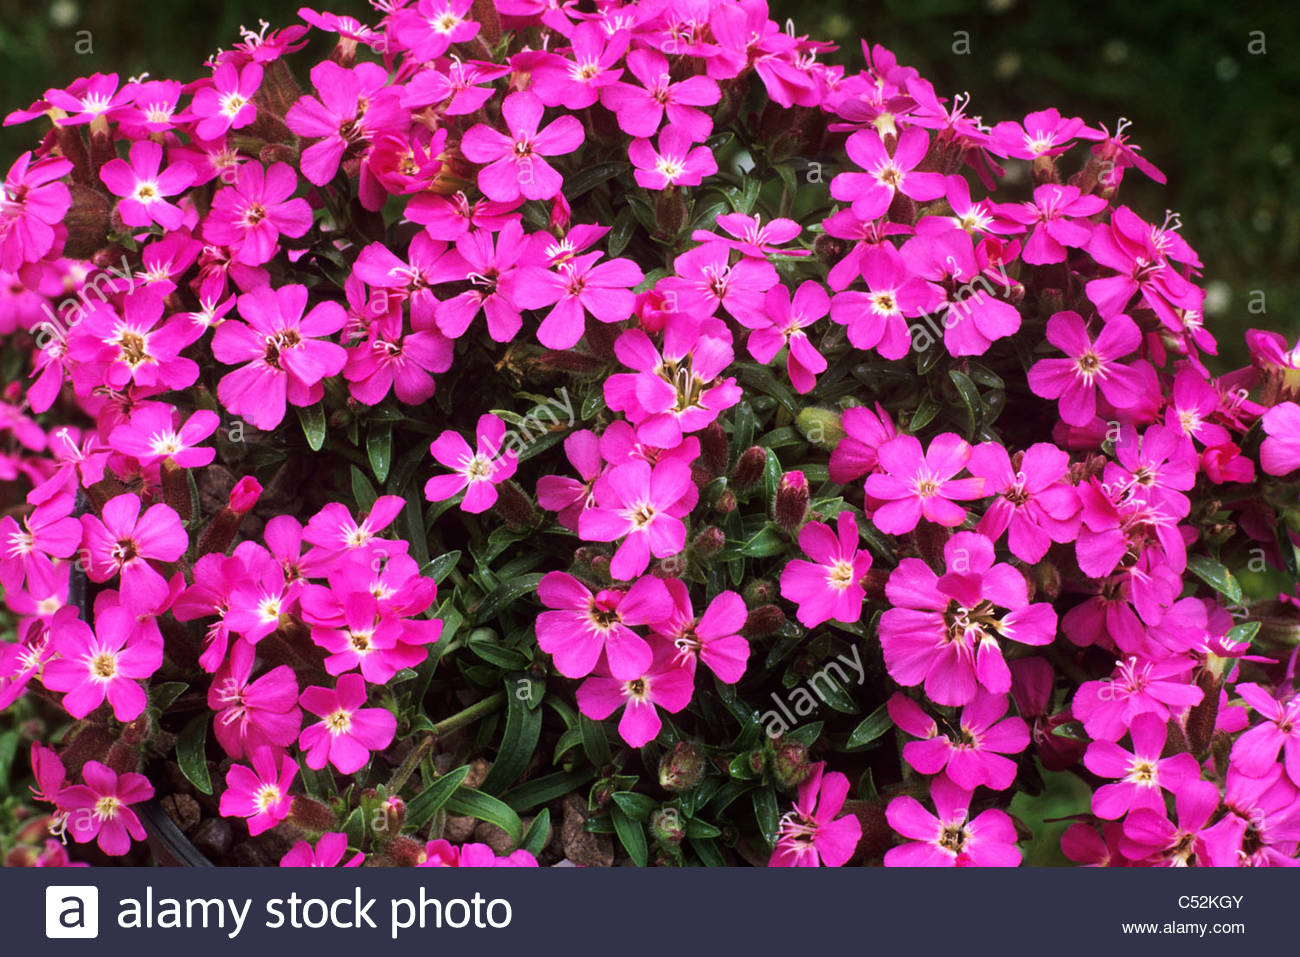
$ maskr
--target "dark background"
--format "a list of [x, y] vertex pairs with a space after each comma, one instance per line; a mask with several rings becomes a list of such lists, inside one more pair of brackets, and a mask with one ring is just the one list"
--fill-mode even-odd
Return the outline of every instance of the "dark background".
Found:
[[[1293, 337], [1300, 328], [1300, 279], [1293, 268], [1300, 245], [1300, 189], [1293, 174], [1300, 157], [1300, 54], [1295, 45], [1300, 8], [1289, 2], [1231, 4], [1216, 0], [1100, 0], [1086, 3], [1013, 0], [775, 0], [773, 17], [793, 17], [798, 32], [836, 41], [842, 49], [827, 59], [862, 65], [859, 37], [883, 44], [933, 82], [940, 95], [969, 92], [974, 112], [989, 124], [1050, 106], [1113, 129], [1120, 115], [1132, 120], [1131, 137], [1170, 180], [1163, 188], [1130, 170], [1120, 196], [1146, 218], [1160, 223], [1167, 208], [1181, 213], [1184, 237], [1201, 253], [1209, 296], [1206, 311], [1227, 360], [1244, 361], [1241, 333], [1249, 327], [1272, 327]], [[4, 111], [28, 105], [48, 88], [97, 71], [191, 80], [202, 74], [202, 62], [214, 49], [236, 42], [240, 24], [255, 28], [261, 17], [280, 27], [296, 21], [297, 1], [234, 0], [224, 3], [56, 0], [43, 6], [27, 0], [0, 0], [0, 70]], [[0, 131], [0, 168], [35, 142], [45, 127], [40, 122]], [[377, 17], [362, 0], [332, 0], [324, 8], [374, 22]], [[323, 53], [330, 41], [320, 37], [316, 43]]]

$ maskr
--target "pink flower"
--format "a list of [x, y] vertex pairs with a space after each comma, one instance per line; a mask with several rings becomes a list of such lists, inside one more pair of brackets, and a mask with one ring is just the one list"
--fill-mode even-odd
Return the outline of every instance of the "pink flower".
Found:
[[396, 731], [396, 717], [385, 708], [364, 708], [367, 696], [365, 679], [359, 674], [352, 673], [339, 676], [335, 689], [313, 686], [306, 688], [300, 698], [303, 709], [321, 717], [321, 721], [302, 729], [298, 746], [304, 749], [307, 767], [319, 770], [329, 763], [342, 774], [352, 774], [364, 766], [370, 758], [370, 752], [385, 749], [392, 741]]
[[670, 300], [667, 311], [695, 316], [713, 316], [720, 304], [737, 321], [748, 320], [763, 310], [766, 292], [780, 281], [773, 264], [750, 257], [742, 257], [737, 263], [731, 264], [733, 250], [729, 244], [719, 241], [710, 241], [689, 250], [676, 258], [673, 263], [673, 274], [657, 283], [656, 290]]
[[390, 35], [409, 50], [416, 61], [427, 61], [442, 57], [453, 43], [465, 43], [479, 34], [480, 24], [466, 18], [471, 12], [472, 0], [420, 0], [416, 5], [395, 13]]
[[723, 591], [714, 597], [701, 617], [696, 619], [686, 583], [671, 577], [666, 583], [672, 602], [671, 613], [658, 621], [650, 621], [651, 630], [674, 643], [680, 661], [702, 661], [723, 683], [734, 684], [744, 675], [750, 650], [748, 641], [740, 635], [749, 614], [741, 596], [732, 590]]
[[288, 665], [279, 665], [254, 680], [250, 680], [256, 655], [254, 645], [240, 640], [234, 646], [227, 661], [216, 671], [208, 692], [208, 706], [214, 713], [214, 735], [230, 757], [238, 760], [264, 747], [287, 748], [297, 739], [302, 724], [302, 712], [298, 705], [299, 687], [293, 671]]
[[812, 764], [808, 777], [800, 784], [793, 810], [782, 817], [769, 867], [814, 866], [841, 867], [853, 856], [861, 837], [861, 822], [852, 813], [839, 816], [850, 788], [848, 778], [839, 772], [824, 773], [825, 761]]
[[[297, 841], [292, 848], [280, 861], [279, 867], [332, 867], [339, 866], [347, 850], [347, 835], [337, 832], [321, 834], [314, 848], [305, 840]], [[365, 859], [364, 853], [359, 852], [340, 866], [347, 867], [360, 867]]]
[[830, 457], [829, 466], [830, 480], [839, 484], [846, 484], [874, 470], [878, 462], [878, 448], [898, 435], [897, 430], [885, 409], [877, 402], [874, 413], [866, 408], [857, 406], [846, 409], [841, 420], [845, 435], [837, 444]]
[[956, 527], [965, 520], [966, 510], [953, 501], [979, 498], [983, 493], [984, 479], [979, 477], [956, 478], [966, 467], [972, 452], [971, 446], [954, 433], [942, 433], [934, 438], [923, 455], [919, 440], [910, 435], [901, 435], [881, 445], [877, 451], [879, 467], [883, 470], [867, 476], [865, 486], [866, 496], [882, 502], [871, 515], [872, 523], [884, 533], [896, 535], [912, 531], [922, 518], [943, 526]]
[[936, 172], [916, 172], [915, 168], [923, 161], [929, 148], [929, 133], [920, 127], [912, 127], [899, 134], [893, 155], [889, 153], [879, 133], [874, 129], [859, 130], [851, 135], [846, 142], [846, 150], [850, 159], [866, 172], [851, 172], [838, 174], [831, 182], [831, 196], [839, 201], [852, 202], [855, 214], [864, 219], [874, 219], [887, 211], [897, 192], [920, 202], [937, 198], [945, 193], [944, 175]]
[[297, 174], [287, 163], [276, 163], [266, 169], [258, 162], [247, 162], [240, 166], [233, 185], [218, 191], [212, 201], [212, 209], [204, 221], [203, 236], [208, 242], [230, 248], [235, 261], [246, 266], [258, 266], [271, 260], [279, 249], [278, 240], [281, 234], [293, 238], [302, 237], [312, 225], [312, 209], [305, 199], [291, 198], [297, 187]]
[[21, 526], [11, 515], [0, 516], [0, 587], [8, 593], [19, 592], [25, 580], [32, 589], [42, 588], [53, 582], [55, 574], [54, 558], [71, 558], [82, 540], [81, 522], [68, 514], [72, 503], [66, 499], [57, 499], [46, 505], [38, 507], [23, 518]]
[[611, 677], [590, 676], [577, 688], [576, 697], [580, 712], [596, 721], [604, 720], [621, 707], [624, 711], [617, 728], [623, 740], [633, 747], [639, 748], [655, 738], [662, 728], [662, 721], [656, 709], [660, 707], [670, 713], [677, 713], [688, 705], [692, 697], [694, 681], [694, 665], [676, 660], [674, 647], [666, 641], [656, 641], [652, 663], [640, 677], [624, 680]]
[[683, 132], [693, 142], [705, 142], [712, 130], [712, 118], [698, 107], [713, 105], [721, 99], [721, 92], [716, 82], [706, 76], [691, 76], [675, 83], [671, 79], [668, 60], [661, 54], [651, 49], [639, 48], [629, 52], [626, 59], [628, 69], [641, 85], [624, 82], [616, 82], [601, 89], [600, 98], [602, 105], [616, 114], [620, 128], [632, 137], [651, 137], [658, 131], [666, 115], [669, 124]]
[[215, 69], [210, 85], [203, 86], [194, 95], [190, 110], [191, 115], [198, 120], [194, 134], [201, 140], [215, 140], [231, 129], [241, 129], [253, 123], [257, 113], [253, 98], [263, 80], [263, 67], [257, 63], [247, 63], [241, 69], [234, 61], [226, 60]]
[[557, 512], [557, 522], [576, 533], [580, 514], [584, 509], [596, 505], [593, 493], [594, 484], [602, 472], [603, 464], [597, 436], [588, 429], [572, 432], [564, 441], [565, 454], [579, 475], [578, 479], [557, 475], [543, 475], [537, 482], [537, 503], [544, 509]]
[[452, 474], [434, 476], [425, 484], [424, 495], [430, 501], [442, 501], [464, 491], [461, 508], [468, 513], [482, 513], [498, 500], [495, 485], [507, 480], [513, 475], [518, 463], [517, 450], [502, 451], [506, 431], [505, 422], [495, 415], [485, 414], [479, 417], [476, 429], [476, 448], [472, 449], [460, 434], [451, 430], [444, 431], [431, 445], [431, 453], [439, 463], [453, 470]]
[[143, 468], [169, 460], [184, 469], [199, 468], [210, 464], [215, 459], [215, 449], [197, 445], [214, 433], [221, 422], [215, 412], [204, 410], [195, 411], [183, 424], [178, 425], [179, 415], [174, 408], [159, 403], [141, 407], [132, 414], [128, 424], [116, 426], [109, 437], [109, 445], [116, 451], [137, 459]]
[[659, 132], [657, 148], [648, 138], [633, 139], [627, 154], [634, 166], [633, 175], [636, 183], [646, 189], [657, 190], [680, 186], [699, 186], [704, 178], [717, 173], [717, 164], [712, 152], [707, 146], [697, 145], [687, 132], [670, 124]]
[[95, 582], [105, 582], [120, 573], [122, 602], [131, 611], [148, 611], [157, 609], [167, 600], [168, 586], [162, 576], [149, 564], [150, 560], [173, 562], [179, 560], [190, 544], [177, 512], [165, 504], [154, 504], [141, 516], [141, 500], [133, 494], [123, 494], [109, 500], [103, 507], [102, 518], [89, 514], [81, 516], [85, 548], [88, 554], [87, 574]]
[[553, 656], [556, 669], [568, 678], [586, 677], [599, 667], [614, 678], [631, 679], [643, 674], [652, 662], [652, 648], [631, 627], [664, 622], [672, 608], [672, 599], [663, 581], [652, 576], [640, 578], [626, 590], [606, 589], [594, 594], [573, 576], [560, 572], [551, 572], [544, 576], [538, 588], [538, 599], [550, 610], [539, 614], [535, 626], [539, 648]]
[[651, 467], [648, 463], [636, 461], [610, 468], [597, 481], [594, 488], [596, 507], [586, 509], [579, 517], [579, 536], [589, 541], [622, 541], [611, 562], [610, 573], [615, 579], [629, 580], [643, 573], [649, 564], [650, 556], [665, 558], [679, 554], [685, 547], [685, 525], [682, 520], [695, 506], [699, 495], [689, 467], [680, 462], [668, 460]]
[[602, 323], [622, 322], [632, 314], [636, 299], [632, 288], [644, 279], [642, 271], [632, 260], [622, 258], [600, 263], [603, 253], [595, 251], [561, 261], [554, 270], [528, 269], [524, 273], [514, 298], [521, 308], [538, 309], [551, 306], [537, 330], [538, 341], [547, 348], [560, 350], [571, 349], [585, 333], [585, 316], [589, 313]]
[[1225, 832], [1212, 832], [1207, 826], [1210, 818], [1219, 807], [1220, 797], [1217, 787], [1208, 781], [1191, 780], [1175, 794], [1177, 825], [1168, 820], [1163, 802], [1158, 809], [1143, 807], [1132, 811], [1124, 821], [1124, 833], [1119, 845], [1122, 853], [1132, 861], [1150, 860], [1160, 866], [1188, 866], [1194, 862], [1201, 866], [1236, 865], [1236, 850], [1228, 846], [1226, 854], [1220, 854], [1217, 842], [1206, 839], [1210, 834], [1231, 839]]
[[465, 133], [461, 143], [462, 154], [472, 163], [487, 164], [478, 174], [479, 189], [491, 200], [508, 203], [522, 197], [529, 199], [549, 199], [559, 193], [563, 184], [562, 177], [543, 157], [572, 153], [583, 143], [584, 135], [580, 121], [575, 116], [563, 115], [539, 131], [544, 109], [542, 101], [533, 93], [521, 91], [508, 94], [502, 104], [502, 115], [510, 131], [509, 137], [485, 124], [477, 124]]
[[183, 389], [193, 384], [199, 376], [198, 364], [179, 354], [202, 334], [200, 330], [182, 316], [174, 315], [159, 324], [165, 309], [164, 297], [157, 292], [144, 286], [124, 297], [121, 314], [106, 305], [93, 308], [69, 336], [69, 355], [77, 361], [73, 378], [76, 389], [84, 394], [104, 385], [123, 390], [130, 384], [149, 389]]
[[16, 160], [6, 175], [0, 195], [0, 269], [16, 273], [24, 263], [39, 261], [53, 248], [56, 238], [55, 227], [61, 224], [72, 203], [71, 193], [67, 185], [58, 181], [73, 169], [72, 161], [61, 158], [46, 158], [33, 163], [32, 154], [29, 150]]
[[120, 776], [99, 761], [90, 760], [83, 766], [82, 773], [85, 784], [68, 787], [60, 793], [60, 803], [68, 812], [68, 830], [78, 844], [96, 840], [100, 849], [109, 856], [123, 856], [129, 851], [132, 840], [144, 840], [147, 834], [130, 805], [148, 800], [154, 796], [154, 788], [142, 774], [127, 773]]
[[980, 786], [1002, 791], [1011, 786], [1016, 774], [1015, 761], [1003, 755], [1020, 753], [1029, 746], [1029, 727], [1022, 718], [1007, 715], [1007, 696], [980, 691], [963, 707], [958, 722], [946, 721], [951, 730], [942, 734], [935, 722], [911, 699], [897, 692], [888, 700], [888, 712], [895, 724], [909, 734], [921, 739], [904, 744], [903, 755], [907, 763], [922, 774], [933, 775], [943, 772], [962, 789], [973, 791]]
[[1163, 814], [1165, 804], [1162, 789], [1177, 794], [1187, 782], [1199, 780], [1200, 770], [1195, 757], [1185, 752], [1165, 758], [1160, 757], [1166, 743], [1167, 726], [1161, 719], [1150, 713], [1143, 713], [1134, 718], [1129, 729], [1133, 748], [1131, 752], [1111, 741], [1092, 741], [1084, 757], [1084, 763], [1088, 770], [1102, 778], [1118, 778], [1118, 782], [1100, 786], [1092, 796], [1092, 810], [1099, 818], [1117, 820], [1136, 808], [1148, 808]]
[[446, 372], [452, 365], [454, 347], [437, 329], [404, 331], [401, 314], [397, 312], [381, 317], [372, 324], [365, 340], [350, 350], [343, 374], [349, 385], [349, 391], [353, 398], [366, 405], [375, 406], [392, 392], [399, 401], [411, 405], [420, 405], [434, 395], [435, 385], [432, 373]]
[[999, 122], [993, 129], [990, 145], [1002, 155], [1029, 160], [1044, 156], [1055, 156], [1065, 152], [1076, 137], [1092, 140], [1102, 139], [1105, 134], [1085, 126], [1083, 120], [1078, 118], [1063, 118], [1055, 108], [1029, 113], [1022, 124], [1014, 121]]
[[1256, 683], [1246, 682], [1235, 685], [1235, 690], [1264, 720], [1243, 733], [1234, 742], [1230, 756], [1231, 764], [1250, 777], [1263, 777], [1278, 760], [1279, 752], [1283, 753], [1286, 770], [1292, 782], [1300, 782], [1300, 698], [1276, 698]]
[[261, 746], [251, 754], [252, 769], [239, 764], [233, 765], [226, 774], [227, 790], [221, 794], [219, 810], [223, 817], [246, 817], [250, 836], [255, 836], [273, 827], [289, 815], [291, 799], [289, 789], [298, 771], [297, 762], [289, 754]]
[[1186, 658], [1174, 657], [1158, 663], [1131, 656], [1117, 663], [1114, 673], [1110, 678], [1082, 683], [1075, 694], [1072, 707], [1075, 717], [1083, 722], [1085, 730], [1095, 740], [1118, 741], [1141, 714], [1152, 713], [1164, 723], [1203, 700], [1203, 692], [1198, 686], [1185, 680], [1191, 668]]
[[788, 562], [780, 575], [781, 596], [798, 604], [797, 620], [810, 628], [832, 619], [843, 622], [856, 622], [860, 619], [865, 591], [860, 583], [871, 567], [872, 560], [869, 552], [859, 548], [859, 533], [856, 516], [846, 509], [836, 516], [836, 532], [822, 522], [809, 522], [799, 533], [799, 546], [813, 561], [795, 559]]
[[992, 694], [1005, 694], [1011, 688], [1011, 677], [1000, 642], [1007, 639], [1030, 645], [1050, 645], [1056, 634], [1057, 616], [1050, 603], [1029, 603], [1025, 577], [1010, 564], [995, 563], [992, 542], [975, 532], [958, 532], [943, 546], [947, 573], [938, 577], [922, 560], [905, 557], [891, 574], [885, 589], [891, 607], [880, 617], [879, 634], [886, 667], [895, 680], [908, 688], [924, 683], [926, 695], [940, 705], [963, 705], [975, 699], [981, 687]]
[[183, 211], [165, 198], [182, 193], [194, 182], [194, 169], [186, 162], [174, 162], [160, 173], [163, 157], [162, 147], [148, 139], [132, 143], [128, 161], [116, 157], [103, 165], [99, 175], [111, 192], [120, 198], [117, 208], [123, 222], [129, 226], [144, 228], [156, 224], [167, 230], [178, 230], [185, 220]]
[[1040, 185], [1035, 189], [1033, 202], [1019, 205], [1009, 204], [1001, 208], [1007, 218], [1034, 228], [1021, 253], [1024, 262], [1036, 265], [1065, 262], [1068, 247], [1083, 247], [1091, 235], [1092, 227], [1085, 219], [1106, 208], [1107, 202], [1098, 195], [1081, 195], [1078, 187], [1049, 184]]
[[848, 338], [855, 348], [863, 350], [876, 349], [883, 358], [899, 359], [905, 356], [913, 345], [908, 320], [929, 312], [940, 304], [942, 298], [936, 289], [919, 277], [910, 275], [900, 253], [888, 242], [868, 246], [859, 257], [860, 273], [870, 291], [851, 290], [837, 293], [832, 300], [830, 314], [833, 322], [847, 327]]
[[458, 848], [444, 839], [427, 842], [418, 859], [416, 867], [538, 867], [536, 859], [529, 851], [522, 849], [500, 856], [488, 845], [481, 843], [467, 843]]
[[285, 113], [285, 125], [297, 136], [318, 141], [302, 150], [300, 165], [303, 176], [316, 186], [324, 186], [335, 176], [346, 152], [364, 150], [376, 134], [407, 128], [410, 112], [400, 107], [401, 93], [399, 89], [388, 85], [388, 72], [379, 64], [362, 62], [348, 69], [331, 60], [322, 60], [311, 69], [311, 80], [320, 97], [303, 96]]
[[1052, 315], [1047, 324], [1047, 339], [1070, 358], [1063, 359], [1041, 359], [1028, 372], [1028, 382], [1034, 393], [1044, 398], [1058, 399], [1061, 418], [1069, 425], [1084, 426], [1091, 422], [1096, 413], [1096, 393], [1098, 388], [1107, 402], [1119, 410], [1136, 405], [1141, 398], [1141, 385], [1133, 369], [1116, 361], [1134, 351], [1141, 345], [1141, 334], [1134, 322], [1126, 315], [1118, 314], [1106, 321], [1095, 341], [1089, 336], [1086, 325], [1077, 312], [1065, 311]]
[[85, 718], [107, 698], [117, 719], [123, 722], [132, 721], [143, 713], [147, 703], [145, 692], [138, 681], [152, 676], [162, 664], [163, 650], [160, 643], [133, 639], [130, 614], [121, 607], [97, 609], [96, 632], [79, 619], [75, 609], [65, 608], [56, 615], [51, 630], [53, 646], [59, 657], [46, 665], [41, 679], [49, 690], [65, 692], [63, 707], [75, 718]]
[[813, 324], [826, 315], [832, 304], [821, 283], [809, 280], [800, 284], [792, 300], [789, 290], [782, 283], [772, 287], [766, 295], [764, 312], [758, 316], [746, 318], [742, 324], [762, 322], [767, 324], [753, 326], [747, 341], [748, 352], [760, 363], [768, 364], [783, 347], [788, 347], [787, 369], [790, 380], [798, 392], [806, 393], [816, 385], [816, 376], [827, 369], [827, 361], [809, 340], [804, 328]]
[[392, 524], [405, 506], [405, 498], [394, 495], [386, 495], [376, 498], [363, 519], [357, 520], [346, 506], [336, 502], [329, 503], [311, 518], [302, 535], [302, 540], [315, 546], [311, 553], [311, 559], [324, 562], [336, 559], [349, 552], [367, 548], [378, 543], [378, 535]]
[[516, 218], [505, 223], [495, 235], [489, 230], [473, 230], [456, 239], [455, 252], [440, 260], [439, 279], [468, 279], [472, 285], [467, 290], [438, 304], [436, 318], [438, 328], [450, 339], [460, 338], [480, 312], [485, 316], [489, 334], [495, 342], [509, 342], [521, 328], [521, 300], [516, 296], [523, 291], [518, 266], [529, 250], [520, 221]]
[[1261, 426], [1266, 435], [1260, 449], [1260, 460], [1263, 470], [1270, 475], [1285, 476], [1300, 467], [1300, 406], [1293, 402], [1284, 402], [1268, 410], [1261, 419]]
[[338, 374], [348, 359], [344, 347], [320, 339], [342, 329], [347, 317], [341, 304], [328, 300], [317, 304], [304, 316], [309, 294], [304, 285], [294, 284], [276, 287], [262, 286], [239, 297], [238, 310], [245, 323], [228, 320], [219, 325], [211, 343], [213, 356], [225, 365], [245, 364], [224, 376], [218, 384], [218, 396], [229, 413], [242, 416], [257, 429], [270, 430], [278, 426], [285, 416], [286, 402], [298, 406], [310, 406], [323, 397], [322, 379]]
[[969, 472], [985, 480], [984, 495], [996, 495], [975, 529], [995, 542], [1009, 529], [1008, 547], [1022, 562], [1035, 563], [1042, 559], [1053, 542], [1072, 542], [1078, 534], [1080, 506], [1078, 495], [1069, 480], [1069, 455], [1050, 443], [1037, 443], [1021, 454], [1015, 469], [1004, 445], [985, 442], [974, 447], [968, 465]]
[[937, 814], [929, 812], [917, 799], [906, 795], [895, 798], [886, 809], [886, 817], [891, 828], [910, 841], [886, 852], [884, 862], [886, 867], [968, 867], [1015, 867], [1021, 862], [1014, 823], [1006, 813], [995, 808], [987, 810], [972, 819], [968, 816], [971, 793], [941, 775], [931, 782], [930, 792]]
[[618, 80], [623, 71], [617, 67], [627, 49], [629, 36], [626, 31], [609, 32], [599, 22], [587, 21], [578, 24], [569, 35], [570, 48], [568, 57], [552, 54], [544, 56], [530, 71], [530, 89], [548, 106], [561, 106], [570, 111], [585, 109], [596, 102], [602, 90]]

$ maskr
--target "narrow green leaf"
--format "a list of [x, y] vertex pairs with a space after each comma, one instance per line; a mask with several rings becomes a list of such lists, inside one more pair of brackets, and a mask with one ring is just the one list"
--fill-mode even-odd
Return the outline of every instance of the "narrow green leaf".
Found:
[[381, 484], [385, 482], [388, 476], [392, 462], [392, 434], [391, 425], [376, 429], [372, 428], [368, 433], [366, 443], [368, 459], [373, 473], [377, 481]]
[[615, 803], [629, 818], [639, 821], [646, 821], [657, 806], [658, 802], [649, 796], [630, 791], [616, 791], [611, 796]]
[[431, 578], [439, 585], [450, 574], [460, 559], [462, 553], [458, 549], [441, 554], [432, 559], [422, 571], [424, 575]]
[[595, 776], [591, 768], [580, 771], [570, 772], [558, 772], [533, 779], [507, 791], [501, 795], [501, 800], [516, 811], [522, 813], [561, 797], [586, 785]]
[[354, 465], [351, 468], [351, 477], [353, 496], [359, 511], [363, 513], [368, 512], [378, 498], [378, 494], [361, 469]]
[[527, 700], [517, 694], [518, 687], [513, 679], [508, 676], [505, 680], [507, 700], [506, 724], [498, 754], [485, 778], [479, 786], [482, 791], [493, 794], [497, 794], [516, 782], [527, 766], [536, 748], [541, 732], [542, 712], [529, 707]]
[[538, 572], [515, 577], [499, 586], [486, 596], [474, 611], [474, 623], [480, 624], [491, 620], [502, 610], [524, 595], [535, 591], [543, 576]]
[[1208, 585], [1225, 596], [1234, 604], [1240, 603], [1243, 595], [1239, 582], [1223, 564], [1206, 556], [1195, 555], [1188, 558], [1187, 567], [1199, 578]]
[[349, 847], [360, 847], [365, 837], [366, 827], [365, 813], [361, 807], [356, 807], [348, 817], [344, 825], [343, 830], [347, 837]]
[[610, 809], [610, 815], [620, 842], [636, 866], [645, 867], [648, 861], [648, 849], [645, 832], [643, 826], [626, 815], [617, 805]]
[[957, 390], [967, 415], [967, 436], [972, 438], [979, 429], [983, 419], [983, 411], [979, 391], [969, 377], [962, 372], [954, 369], [949, 371], [949, 376]]
[[176, 745], [177, 762], [184, 776], [203, 794], [211, 795], [213, 791], [205, 754], [206, 739], [209, 716], [205, 713], [197, 716], [189, 722], [181, 732]]
[[892, 727], [893, 723], [888, 714], [886, 706], [882, 704], [858, 724], [851, 733], [845, 746], [847, 750], [853, 750], [864, 747], [877, 739]]
[[515, 811], [502, 801], [480, 791], [462, 786], [454, 792], [445, 805], [449, 813], [465, 815], [496, 825], [506, 831], [517, 845], [522, 841], [523, 833], [522, 823]]
[[774, 844], [779, 826], [780, 814], [776, 797], [771, 788], [766, 787], [757, 789], [752, 792], [752, 801], [756, 819], [765, 842], [770, 849]]
[[183, 681], [163, 682], [152, 688], [149, 695], [150, 703], [161, 712], [165, 712], [168, 707], [188, 689], [189, 684]]
[[425, 825], [440, 808], [444, 806], [461, 785], [469, 773], [470, 767], [466, 764], [442, 776], [407, 804], [406, 824], [417, 830]]
[[549, 809], [543, 808], [530, 824], [521, 843], [521, 849], [528, 851], [535, 857], [539, 855], [549, 839], [551, 830]]
[[635, 232], [638, 224], [630, 207], [624, 206], [615, 218], [612, 228], [607, 240], [607, 252], [610, 257], [618, 257], [626, 248]]
[[691, 838], [704, 839], [712, 839], [720, 836], [722, 832], [719, 828], [714, 825], [708, 823], [697, 819], [690, 819], [686, 822], [685, 830], [686, 835]]
[[595, 767], [601, 767], [609, 762], [611, 755], [608, 742], [603, 724], [582, 715], [579, 720], [582, 731], [584, 752]]
[[739, 554], [748, 557], [766, 557], [778, 554], [786, 550], [789, 543], [778, 527], [769, 523], [761, 529], [740, 547]]
[[613, 161], [594, 165], [571, 177], [566, 185], [565, 195], [570, 199], [575, 199], [599, 185], [616, 176], [623, 170], [628, 168], [629, 164], [624, 161]]
[[297, 414], [309, 447], [314, 451], [320, 451], [324, 444], [327, 430], [326, 419], [323, 408], [319, 402], [309, 407], [297, 407]]
[[1247, 621], [1232, 627], [1227, 633], [1225, 637], [1228, 642], [1239, 643], [1247, 643], [1253, 640], [1259, 631], [1262, 623], [1259, 621]]

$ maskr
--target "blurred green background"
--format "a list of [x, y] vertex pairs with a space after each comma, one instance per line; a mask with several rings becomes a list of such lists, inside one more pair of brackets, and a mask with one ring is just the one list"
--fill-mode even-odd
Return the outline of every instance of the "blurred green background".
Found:
[[[1300, 247], [1300, 187], [1293, 173], [1300, 158], [1300, 52], [1295, 45], [1300, 8], [1287, 2], [1226, 4], [1215, 0], [1100, 0], [1084, 3], [971, 0], [774, 0], [773, 16], [794, 19], [797, 31], [841, 43], [840, 57], [855, 67], [862, 63], [859, 37], [883, 44], [933, 82], [941, 96], [964, 91], [974, 97], [970, 110], [990, 123], [1049, 106], [1113, 128], [1120, 115], [1132, 120], [1132, 138], [1170, 179], [1163, 188], [1130, 170], [1120, 195], [1144, 217], [1160, 222], [1167, 208], [1181, 213], [1185, 238], [1202, 254], [1208, 291], [1207, 311], [1227, 361], [1243, 362], [1242, 330], [1266, 325], [1294, 337], [1300, 329], [1300, 278], [1292, 267]], [[40, 6], [27, 0], [0, 0], [0, 65], [4, 110], [28, 105], [48, 87], [97, 71], [194, 79], [206, 55], [237, 40], [239, 27], [267, 19], [277, 26], [295, 22], [299, 2], [234, 0], [223, 3], [146, 3], [139, 0], [57, 0]], [[0, 155], [4, 160], [33, 145], [42, 124], [0, 130]], [[326, 9], [373, 20], [372, 10], [363, 0], [331, 0]]]

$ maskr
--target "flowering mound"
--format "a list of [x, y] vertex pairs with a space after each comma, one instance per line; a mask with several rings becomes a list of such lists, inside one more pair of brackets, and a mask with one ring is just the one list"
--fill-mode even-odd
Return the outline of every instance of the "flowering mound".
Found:
[[1216, 375], [1196, 256], [1170, 216], [1156, 226], [1119, 199], [1125, 176], [1163, 177], [1124, 135], [1048, 109], [988, 126], [877, 45], [856, 75], [821, 62], [830, 47], [779, 28], [761, 0], [599, 2], [594, 13], [534, 0], [386, 2], [375, 26], [303, 8], [303, 26], [249, 33], [192, 82], [95, 74], [8, 116], [43, 137], [8, 170], [0, 210], [0, 332], [3, 338], [0, 579], [8, 612], [0, 655], [0, 756], [29, 740], [36, 811], [5, 804], [0, 841], [10, 863], [56, 864], [118, 855], [202, 853], [220, 863], [305, 865], [759, 864], [1012, 865], [1061, 854], [1086, 865], [1294, 865], [1300, 836], [1300, 699], [1295, 698], [1300, 356], [1276, 333], [1251, 332], [1252, 366]]

